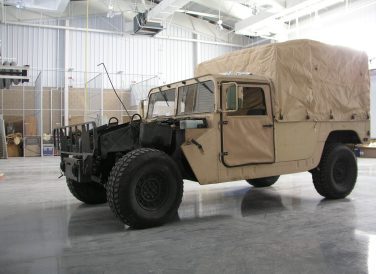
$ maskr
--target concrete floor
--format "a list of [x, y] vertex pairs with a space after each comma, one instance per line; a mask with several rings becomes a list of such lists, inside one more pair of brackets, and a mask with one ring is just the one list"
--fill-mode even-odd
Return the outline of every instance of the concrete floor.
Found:
[[176, 221], [161, 227], [143, 230], [130, 230], [115, 219], [107, 205], [89, 206], [80, 203], [68, 191], [64, 178], [58, 179], [58, 158], [36, 158], [0, 160], [0, 168], [5, 174], [0, 183], [0, 273], [376, 273], [376, 160], [359, 159], [359, 176], [356, 188], [346, 200], [326, 201], [315, 192], [309, 172], [282, 176], [275, 186], [265, 189], [254, 189], [243, 181], [201, 187], [196, 183], [186, 181], [183, 201]]

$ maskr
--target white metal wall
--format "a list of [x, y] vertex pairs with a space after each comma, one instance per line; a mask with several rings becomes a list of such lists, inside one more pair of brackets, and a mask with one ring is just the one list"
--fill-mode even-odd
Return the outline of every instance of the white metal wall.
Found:
[[[70, 31], [69, 36], [69, 52], [67, 68], [71, 68], [74, 71], [98, 71], [97, 64], [104, 62], [110, 72], [115, 73], [122, 72], [126, 74], [143, 75], [159, 75], [163, 82], [165, 81], [169, 82], [190, 77], [193, 71], [193, 42], [167, 40], [128, 35], [123, 37], [114, 35], [98, 33], [88, 33], [76, 31]], [[84, 79], [77, 79], [81, 83]], [[77, 77], [85, 77], [82, 74]], [[128, 79], [132, 81], [135, 79]]]
[[[68, 69], [75, 71], [73, 85], [79, 85], [85, 82], [85, 76], [84, 71], [95, 72], [103, 71], [97, 67], [98, 63], [104, 62], [111, 73], [121, 72], [127, 75], [159, 75], [162, 84], [192, 77], [195, 64], [195, 55], [199, 55], [201, 62], [239, 48], [228, 46], [200, 43], [200, 47], [195, 47], [195, 41], [183, 41], [185, 39], [193, 39], [193, 33], [170, 24], [161, 34], [165, 37], [172, 37], [184, 39], [178, 40], [145, 37], [134, 35], [126, 35], [122, 36], [114, 34], [87, 32], [72, 30], [67, 31], [63, 30], [24, 26], [6, 25], [0, 24], [0, 37], [2, 45], [2, 56], [16, 59], [19, 65], [29, 64], [36, 71], [44, 71], [44, 86], [59, 87], [64, 85], [64, 77], [63, 70]], [[115, 86], [124, 87], [125, 82], [127, 86], [133, 81], [139, 81], [137, 77], [128, 76], [122, 83], [115, 81]], [[65, 36], [67, 36], [67, 48], [65, 51]], [[75, 22], [75, 26], [80, 24]], [[199, 53], [195, 52], [199, 48]]]
[[30, 65], [34, 72], [36, 78], [38, 71], [44, 70], [44, 86], [60, 86], [63, 81], [63, 74], [55, 72], [58, 69], [62, 69], [64, 66], [64, 32], [61, 30], [22, 26], [6, 25], [0, 24], [1, 56], [5, 58], [15, 59], [19, 65]]
[[[294, 31], [289, 34], [289, 39], [307, 38], [322, 41], [327, 43], [345, 46], [365, 51], [371, 60], [376, 58], [376, 37], [374, 34], [376, 27], [376, 1], [368, 1], [368, 4], [360, 4], [355, 9], [356, 3], [349, 5], [349, 8], [333, 14], [324, 16], [315, 16], [313, 12], [311, 19], [300, 23], [300, 27], [294, 28]], [[370, 68], [376, 68], [375, 62], [370, 64]]]
[[234, 50], [238, 50], [240, 48], [236, 48], [229, 46], [217, 45], [202, 43], [200, 47], [201, 47], [201, 59], [198, 61], [201, 62], [206, 61], [222, 55], [228, 52], [230, 52]]

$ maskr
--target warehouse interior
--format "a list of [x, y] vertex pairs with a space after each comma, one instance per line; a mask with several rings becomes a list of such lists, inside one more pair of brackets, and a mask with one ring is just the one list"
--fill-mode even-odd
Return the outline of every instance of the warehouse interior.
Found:
[[[376, 204], [376, 141], [376, 76], [376, 0], [97, 0], [0, 0], [0, 273], [208, 273], [213, 271], [231, 273], [376, 273], [376, 219], [372, 211]], [[148, 120], [149, 91], [194, 79], [200, 85], [196, 73], [199, 64], [238, 51], [291, 41], [298, 39], [308, 39], [367, 53], [370, 109], [366, 110], [369, 123], [368, 139], [351, 148], [357, 159], [357, 183], [351, 194], [344, 199], [332, 200], [320, 196], [315, 190], [310, 172], [293, 172], [281, 175], [277, 183], [269, 187], [258, 188], [244, 180], [224, 180], [208, 184], [184, 178], [184, 192], [180, 207], [171, 219], [163, 225], [142, 229], [135, 229], [116, 218], [107, 203], [93, 205], [81, 202], [68, 188], [61, 163], [62, 145], [57, 147], [53, 129], [85, 123], [94, 123], [98, 127], [115, 120], [119, 124], [132, 124], [134, 117]], [[201, 144], [192, 139], [191, 143], [202, 152]], [[162, 101], [170, 100], [160, 89]], [[251, 77], [253, 72], [236, 71]]]

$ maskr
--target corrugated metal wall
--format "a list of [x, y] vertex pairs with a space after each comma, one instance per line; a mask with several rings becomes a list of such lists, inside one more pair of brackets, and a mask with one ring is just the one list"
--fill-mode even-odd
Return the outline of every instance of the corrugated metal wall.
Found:
[[29, 65], [33, 68], [32, 75], [33, 79], [37, 77], [39, 71], [43, 70], [44, 78], [44, 85], [53, 87], [62, 85], [63, 81], [63, 74], [55, 71], [64, 67], [64, 30], [41, 28], [22, 26], [6, 25], [0, 24], [1, 53], [3, 58], [9, 58], [16, 61], [20, 65]]
[[[85, 77], [84, 71], [95, 72], [101, 71], [96, 64], [104, 62], [111, 73], [123, 73], [124, 77], [114, 77], [116, 86], [124, 88], [133, 82], [139, 81], [142, 74], [142, 79], [148, 76], [159, 75], [162, 84], [192, 77], [195, 64], [195, 54], [200, 55], [203, 61], [239, 48], [228, 46], [200, 43], [200, 53], [196, 53], [195, 42], [191, 41], [144, 37], [135, 35], [126, 35], [122, 36], [114, 34], [99, 33], [71, 30], [67, 31], [67, 43], [68, 49], [65, 53], [65, 30], [42, 28], [28, 26], [0, 25], [0, 37], [2, 44], [2, 56], [16, 59], [19, 65], [29, 64], [33, 69], [33, 74], [37, 75], [37, 71], [43, 71], [44, 86], [56, 87], [64, 85], [64, 75], [62, 71], [69, 68], [73, 70], [70, 85], [75, 86], [81, 86], [85, 79], [90, 79], [90, 75]], [[171, 25], [161, 34], [166, 37], [176, 37], [184, 39], [193, 39], [193, 33]], [[83, 21], [71, 22], [76, 27], [82, 27]], [[67, 53], [67, 64], [63, 64]]]

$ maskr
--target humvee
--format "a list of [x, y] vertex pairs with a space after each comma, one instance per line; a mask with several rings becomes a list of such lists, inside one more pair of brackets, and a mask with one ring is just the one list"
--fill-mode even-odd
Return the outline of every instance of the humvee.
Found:
[[134, 228], [150, 227], [163, 224], [175, 215], [182, 200], [184, 179], [196, 181], [201, 185], [241, 180], [245, 180], [254, 187], [268, 187], [275, 183], [282, 174], [310, 171], [314, 186], [319, 194], [329, 199], [344, 198], [353, 190], [357, 177], [357, 162], [353, 152], [354, 146], [369, 141], [369, 80], [367, 56], [363, 53], [341, 47], [331, 46], [309, 40], [298, 40], [278, 44], [272, 44], [231, 53], [198, 65], [193, 78], [154, 88], [149, 92], [147, 114], [143, 117], [137, 114], [127, 123], [119, 124], [116, 118], [111, 118], [108, 124], [98, 127], [92, 122], [55, 129], [54, 134], [55, 146], [61, 153], [61, 169], [66, 177], [68, 186], [72, 194], [84, 203], [93, 204], [107, 202], [115, 215], [124, 223]]

